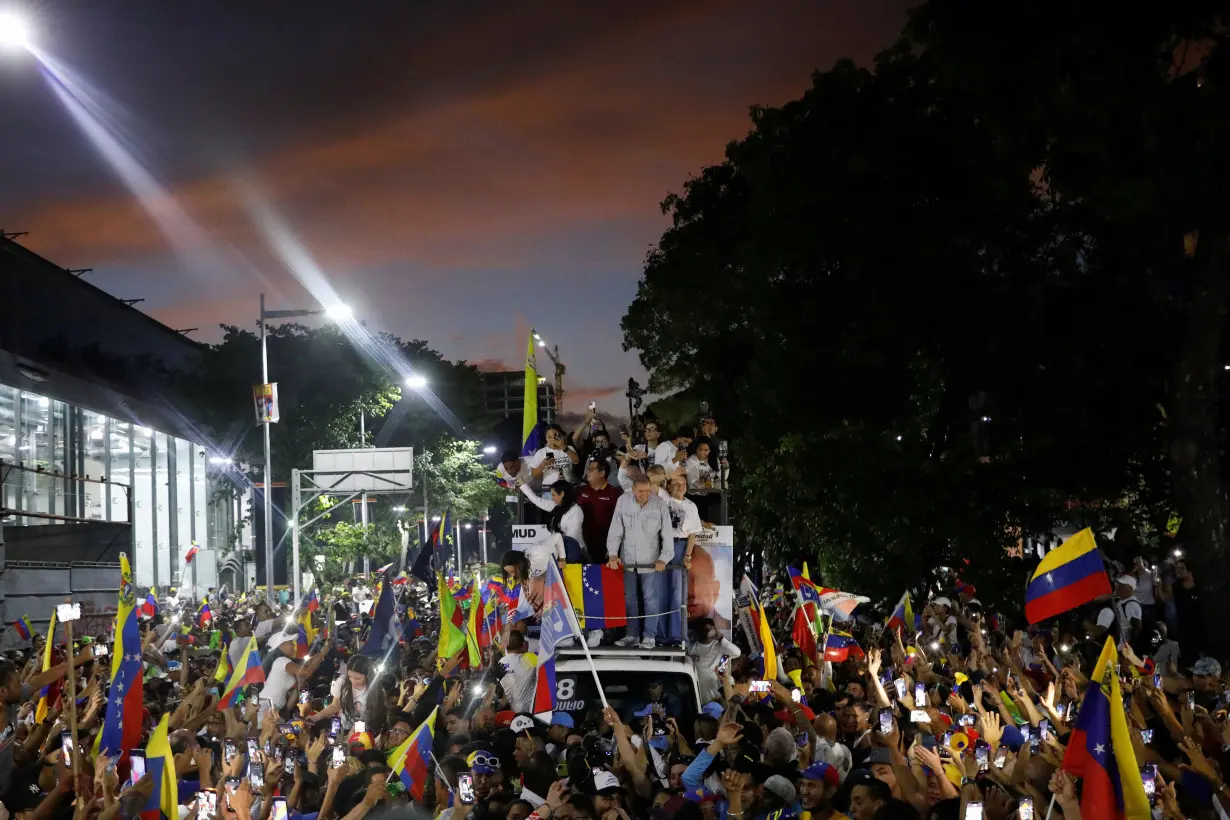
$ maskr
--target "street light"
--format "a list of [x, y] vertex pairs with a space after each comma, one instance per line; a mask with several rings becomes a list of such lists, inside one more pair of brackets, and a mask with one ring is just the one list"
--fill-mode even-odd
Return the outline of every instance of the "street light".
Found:
[[489, 445], [483, 446], [483, 452], [488, 455], [492, 455], [496, 453], [498, 448], [494, 445]]
[[403, 505], [393, 506], [393, 511], [397, 513], [404, 513], [408, 509]]
[[222, 456], [211, 456], [209, 459], [209, 464], [217, 466], [230, 466], [233, 462], [233, 458]]
[[[264, 497], [263, 501], [266, 579], [267, 591], [272, 593], [274, 582], [274, 562], [273, 529], [271, 496], [273, 479], [271, 451], [271, 422], [263, 421], [264, 463]], [[265, 294], [261, 292], [259, 321], [261, 350], [262, 384], [269, 384], [267, 345], [267, 324], [270, 319], [296, 318], [324, 314], [345, 318], [351, 314], [349, 308], [339, 302], [326, 310], [291, 309], [287, 310], [267, 310], [265, 306]], [[297, 572], [299, 561], [297, 553], [298, 545], [296, 540], [293, 562]]]
[[405, 385], [409, 388], [415, 390], [421, 390], [427, 387], [428, 383], [427, 379], [423, 376], [418, 374], [413, 374], [405, 378]]
[[33, 46], [31, 29], [26, 19], [17, 13], [12, 11], [0, 12], [0, 49], [16, 51], [29, 49]]

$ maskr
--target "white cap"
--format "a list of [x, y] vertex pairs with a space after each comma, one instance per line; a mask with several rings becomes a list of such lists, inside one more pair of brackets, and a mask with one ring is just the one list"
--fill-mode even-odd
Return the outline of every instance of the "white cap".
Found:
[[1137, 586], [1137, 581], [1133, 576], [1125, 574], [1116, 579], [1116, 584], [1119, 584], [1128, 586], [1133, 590], [1135, 590]]
[[276, 648], [289, 641], [295, 641], [297, 638], [297, 633], [290, 634], [278, 632], [272, 635], [267, 642], [267, 648], [272, 649]]
[[934, 599], [933, 598], [932, 603], [938, 606], [942, 606], [951, 608], [952, 605], [950, 600], [945, 597], [938, 597]]

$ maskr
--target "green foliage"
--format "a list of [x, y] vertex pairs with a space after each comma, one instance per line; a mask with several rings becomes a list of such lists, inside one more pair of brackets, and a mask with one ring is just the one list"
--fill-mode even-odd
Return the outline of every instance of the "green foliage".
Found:
[[[754, 130], [662, 204], [672, 223], [647, 257], [643, 280], [622, 324], [626, 348], [638, 350], [655, 392], [683, 389], [709, 402], [732, 446], [734, 511], [742, 538], [777, 555], [818, 558], [828, 581], [889, 598], [939, 564], [965, 566], [974, 583], [1018, 591], [1032, 562], [1009, 558], [1004, 549], [1067, 522], [1120, 528], [1116, 542], [1154, 539], [1171, 511], [1170, 429], [1160, 408], [1182, 404], [1170, 367], [1186, 340], [1153, 244], [1180, 239], [1157, 220], [1166, 180], [1176, 185], [1175, 156], [1151, 158], [1149, 139], [1171, 137], [1165, 119], [1186, 92], [1158, 71], [1167, 36], [1165, 21], [1134, 22], [1126, 42], [1097, 15], [1072, 16], [1065, 5], [1031, 3], [1020, 24], [1056, 49], [1030, 48], [1030, 64], [1019, 65], [1018, 27], [993, 19], [998, 5], [936, 2], [914, 18], [917, 35], [879, 57], [873, 72], [844, 61], [817, 75], [802, 98], [778, 108], [753, 109]], [[1093, 97], [1067, 100], [1063, 80], [1086, 76], [1071, 65], [1089, 67]], [[1115, 80], [1120, 66], [1089, 44], [1122, 51], [1131, 71]], [[1143, 122], [1146, 141], [1125, 140], [1132, 114]], [[970, 15], [982, 18], [975, 37], [961, 28]]]
[[[428, 506], [432, 515], [441, 514], [448, 506], [453, 509], [454, 519], [476, 519], [482, 517], [491, 507], [501, 503], [506, 491], [499, 487], [493, 477], [491, 468], [482, 462], [481, 442], [441, 438], [425, 450], [425, 459], [420, 459], [416, 452], [416, 482], [427, 481]], [[421, 510], [422, 498], [420, 493], [407, 504]], [[421, 521], [421, 513], [416, 520]]]
[[[334, 325], [311, 328], [296, 324], [271, 325], [267, 341], [270, 379], [278, 383], [281, 420], [270, 428], [275, 481], [289, 481], [291, 468], [310, 469], [313, 450], [359, 447], [360, 413], [366, 414], [367, 446], [415, 447], [415, 484], [426, 478], [433, 515], [450, 504], [461, 517], [479, 517], [501, 493], [481, 461], [478, 444], [455, 436], [482, 432], [480, 375], [473, 366], [448, 361], [422, 341], [405, 342], [384, 334], [375, 338], [384, 351], [377, 362]], [[253, 410], [252, 386], [260, 382], [260, 342], [258, 334], [226, 325], [222, 342], [204, 350], [201, 370], [178, 388], [210, 431], [219, 451], [233, 454], [236, 461], [248, 465], [249, 476], [255, 483], [263, 480], [263, 441]], [[414, 498], [383, 496], [372, 507], [374, 520], [365, 527], [348, 521], [350, 504], [342, 515], [335, 511], [305, 531], [302, 546], [306, 558], [326, 557], [326, 578], [341, 579], [344, 565], [367, 556], [380, 565], [398, 558], [401, 542], [397, 519], [405, 519], [412, 529], [422, 502], [421, 491]], [[386, 361], [390, 353], [430, 381], [429, 398], [409, 390], [404, 395]], [[329, 506], [322, 498], [313, 513], [303, 512], [304, 522]], [[400, 504], [413, 510], [408, 517], [392, 510]], [[411, 532], [411, 545], [418, 545], [418, 537]]]

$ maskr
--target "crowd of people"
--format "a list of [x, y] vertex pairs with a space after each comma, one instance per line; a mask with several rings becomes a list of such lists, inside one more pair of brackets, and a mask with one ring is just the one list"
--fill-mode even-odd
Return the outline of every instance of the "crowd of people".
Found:
[[[546, 453], [505, 459], [500, 476], [544, 508], [554, 542], [539, 553], [509, 553], [481, 596], [497, 628], [481, 652], [445, 650], [444, 632], [466, 619], [476, 591], [432, 586], [402, 575], [358, 580], [302, 602], [210, 592], [205, 600], [148, 598], [136, 641], [109, 633], [84, 636], [69, 648], [57, 632], [49, 650], [40, 634], [0, 663], [5, 725], [0, 731], [0, 812], [38, 820], [142, 817], [148, 820], [352, 820], [392, 813], [455, 820], [994, 820], [1227, 817], [1230, 801], [1224, 778], [1230, 744], [1227, 683], [1195, 607], [1199, 588], [1179, 554], [1106, 567], [1111, 594], [1030, 626], [1009, 600], [986, 607], [959, 574], [939, 568], [890, 612], [869, 604], [831, 610], [796, 573], [772, 575], [750, 593], [729, 635], [703, 617], [688, 623], [677, 658], [694, 672], [695, 692], [650, 683], [630, 700], [538, 712], [544, 674], [536, 620], [544, 602], [522, 603], [531, 582], [573, 562], [625, 569], [628, 626], [587, 632], [585, 643], [622, 646], [629, 676], [657, 645], [652, 617], [671, 608], [657, 583], [671, 564], [686, 568], [694, 534], [707, 524], [685, 496], [715, 431], [663, 441], [646, 425], [650, 445], [615, 451], [593, 418], [571, 438], [590, 444], [579, 453], [553, 428]], [[141, 723], [131, 746], [112, 750], [108, 724], [118, 718]], [[380, 622], [385, 597], [397, 601], [395, 630]], [[139, 683], [139, 710], [115, 711]], [[578, 492], [570, 480], [584, 463], [587, 484]], [[164, 744], [170, 764], [154, 766]]]
[[[551, 537], [527, 551], [531, 575], [541, 575], [546, 561], [555, 560], [562, 570], [569, 563], [602, 564], [625, 571], [625, 606], [633, 624], [617, 642], [620, 646], [652, 649], [660, 645], [681, 646], [685, 636], [663, 615], [682, 611], [687, 601], [687, 578], [698, 533], [715, 525], [720, 505], [706, 503], [709, 491], [724, 489], [729, 467], [713, 417], [703, 417], [696, 426], [680, 426], [671, 438], [663, 438], [660, 422], [650, 416], [637, 425], [635, 435], [624, 425], [616, 444], [592, 406], [571, 435], [557, 424], [545, 426], [545, 446], [524, 457], [512, 450], [502, 454], [496, 477], [508, 487], [520, 490], [527, 504], [538, 510]], [[595, 648], [610, 638], [606, 630], [590, 630], [586, 640]]]
[[[396, 811], [455, 820], [633, 820], [960, 818], [1099, 817], [1081, 806], [1095, 774], [1065, 771], [1071, 745], [1089, 740], [1081, 715], [1105, 635], [1118, 642], [1117, 671], [1133, 754], [1155, 818], [1218, 818], [1230, 804], [1222, 774], [1230, 737], [1221, 664], [1155, 637], [1167, 626], [1134, 606], [1132, 571], [1123, 571], [1111, 599], [1024, 632], [985, 610], [971, 587], [951, 578], [904, 629], [868, 610], [841, 624], [841, 652], [823, 639], [812, 657], [790, 637], [797, 600], [788, 585], [775, 597], [773, 579], [763, 589], [780, 674], [766, 674], [765, 647], [739, 630], [728, 639], [706, 622], [695, 622], [687, 649], [702, 676], [695, 704], [649, 689], [635, 708], [556, 712], [542, 719], [525, 714], [535, 679], [527, 620], [507, 624], [484, 662], [469, 668], [464, 652], [443, 659], [436, 654], [437, 624], [421, 610], [422, 636], [406, 636], [381, 654], [364, 654], [371, 615], [345, 594], [308, 616], [326, 635], [301, 652], [303, 615], [262, 600], [212, 596], [208, 623], [167, 609], [142, 621], [142, 747], [165, 716], [178, 787], [178, 815], [206, 820], [359, 819], [370, 813]], [[105, 636], [84, 639], [71, 653], [78, 694], [75, 744], [67, 727], [66, 648], [58, 646], [44, 665], [41, 635], [28, 650], [0, 663], [0, 694], [6, 705], [0, 765], [0, 800], [8, 813], [36, 819], [149, 816], [152, 777], [141, 776], [129, 755], [91, 754], [113, 686]], [[261, 646], [263, 682], [245, 687], [231, 705], [217, 668], [240, 668], [250, 647]], [[417, 736], [427, 751], [416, 768], [394, 758]], [[1105, 817], [1134, 815], [1113, 799]], [[1168, 653], [1137, 651], [1132, 642], [1148, 632], [1143, 644]]]

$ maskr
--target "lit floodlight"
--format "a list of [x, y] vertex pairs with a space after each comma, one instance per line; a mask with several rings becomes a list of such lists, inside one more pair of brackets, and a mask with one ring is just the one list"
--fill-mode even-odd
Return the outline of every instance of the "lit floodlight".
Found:
[[415, 390], [420, 390], [425, 388], [428, 383], [426, 378], [421, 375], [416, 374], [408, 376], [405, 380], [405, 385], [409, 388]]
[[483, 447], [483, 452], [488, 455], [496, 454], [498, 448], [494, 445], [487, 445]]
[[349, 320], [353, 314], [351, 308], [345, 304], [340, 303], [330, 307], [326, 311], [327, 316], [331, 319], [339, 322]]
[[27, 20], [15, 12], [9, 11], [0, 11], [0, 49], [11, 50], [24, 50], [32, 47], [32, 33]]

